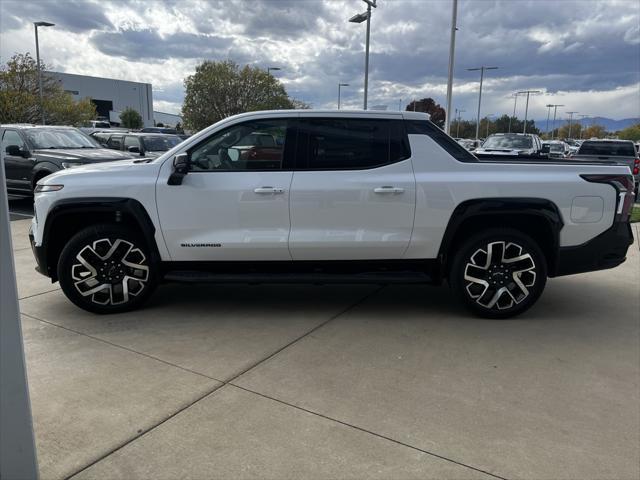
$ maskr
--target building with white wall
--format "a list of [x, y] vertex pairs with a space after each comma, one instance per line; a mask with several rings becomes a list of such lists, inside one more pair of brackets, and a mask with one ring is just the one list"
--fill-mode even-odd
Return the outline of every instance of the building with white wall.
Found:
[[155, 111], [154, 110], [153, 115], [156, 125], [161, 124], [168, 127], [175, 127], [178, 123], [182, 126], [184, 121], [180, 115], [163, 112]]
[[154, 126], [153, 97], [151, 84], [89, 76], [57, 72], [45, 72], [58, 80], [64, 90], [72, 95], [74, 99], [78, 100], [89, 97], [95, 105], [99, 117], [108, 118], [111, 122], [116, 124], [120, 123], [119, 113], [129, 106], [140, 113], [145, 127]]

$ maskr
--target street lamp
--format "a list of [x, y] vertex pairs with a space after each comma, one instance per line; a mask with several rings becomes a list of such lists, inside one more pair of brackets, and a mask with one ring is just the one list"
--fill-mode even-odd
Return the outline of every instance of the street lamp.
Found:
[[530, 94], [537, 94], [542, 92], [538, 90], [525, 90], [527, 91], [516, 92], [519, 94], [526, 94], [527, 96], [525, 114], [523, 130], [523, 134], [527, 133], [526, 132], [526, 128], [528, 115], [528, 110], [529, 98]]
[[452, 105], [452, 89], [454, 70], [455, 40], [457, 25], [457, 0], [453, 0], [452, 11], [452, 18], [450, 38], [449, 66], [448, 69], [447, 96], [447, 107], [445, 113], [445, 133], [450, 134], [450, 126], [451, 120], [450, 112]]
[[475, 139], [478, 140], [479, 138], [480, 115], [481, 103], [482, 89], [484, 73], [485, 70], [494, 70], [499, 68], [497, 67], [480, 66], [482, 67], [468, 68], [467, 71], [481, 71], [480, 82], [479, 96], [478, 105], [477, 117], [476, 128], [476, 134]]
[[546, 125], [546, 130], [547, 136], [549, 133], [549, 127], [550, 111], [553, 106], [554, 105], [548, 104], [547, 103], [546, 108], [548, 108], [548, 113]]
[[583, 122], [585, 118], [589, 118], [591, 116], [589, 115], [580, 114], [579, 117], [581, 117], [580, 124], [581, 127], [580, 138], [582, 138], [584, 128], [583, 127], [582, 122]]
[[486, 116], [487, 121], [486, 134], [485, 138], [488, 138], [489, 134], [489, 130], [490, 118], [495, 116], [495, 114], [490, 114]]
[[552, 134], [551, 138], [553, 141], [555, 134], [556, 118], [557, 108], [565, 106], [565, 105], [558, 104], [554, 104], [552, 105], [547, 105], [550, 107], [554, 107], [554, 114], [552, 126]]
[[39, 92], [41, 113], [42, 119], [42, 124], [45, 125], [45, 117], [44, 104], [43, 93], [42, 78], [40, 60], [39, 50], [38, 27], [50, 27], [56, 25], [53, 23], [40, 21], [38, 22], [34, 22], [35, 35], [36, 51], [37, 68], [38, 76]]
[[346, 86], [350, 86], [350, 84], [346, 83], [339, 83], [338, 86], [338, 110], [340, 109], [341, 101], [341, 87]]
[[517, 102], [518, 92], [517, 92], [513, 94], [514, 100], [514, 104], [513, 115], [509, 119], [508, 133], [512, 133], [511, 132], [512, 119], [515, 119], [516, 112], [516, 108]]
[[462, 109], [457, 109], [457, 125], [456, 138], [459, 138], [459, 130], [461, 118], [461, 114], [462, 112], [466, 112], [466, 110]]
[[367, 24], [366, 31], [365, 64], [364, 93], [364, 110], [367, 110], [368, 88], [369, 55], [370, 35], [371, 8], [377, 8], [376, 0], [362, 0], [367, 4], [367, 8], [366, 12], [355, 15], [349, 19], [349, 22], [354, 23], [361, 23], [366, 20]]
[[269, 67], [267, 68], [267, 72], [269, 75], [271, 71], [279, 71], [282, 69], [279, 67]]
[[572, 123], [574, 113], [575, 114], [579, 112], [573, 111], [569, 112], [565, 112], [570, 115], [569, 124], [568, 140], [569, 139], [571, 139]]

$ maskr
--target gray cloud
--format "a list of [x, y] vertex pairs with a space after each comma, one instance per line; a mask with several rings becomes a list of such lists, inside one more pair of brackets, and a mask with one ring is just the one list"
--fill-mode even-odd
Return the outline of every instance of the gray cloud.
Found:
[[48, 21], [56, 24], [56, 28], [61, 28], [72, 32], [79, 33], [96, 29], [113, 28], [112, 24], [105, 15], [101, 4], [90, 1], [75, 0], [53, 1], [23, 1], [3, 0], [0, 4], [0, 17], [8, 17], [9, 20], [2, 20], [2, 31], [14, 30], [23, 26], [32, 27], [32, 23], [36, 21]]
[[[0, 23], [3, 33], [27, 28], [33, 19], [46, 19], [59, 24], [56, 28], [89, 36], [91, 46], [105, 55], [153, 65], [160, 61], [185, 60], [191, 65], [201, 59], [231, 59], [241, 64], [283, 67], [277, 74], [294, 94], [320, 107], [334, 103], [338, 81], [352, 84], [343, 91], [346, 104], [360, 102], [363, 76], [365, 27], [347, 22], [350, 16], [364, 9], [364, 4], [356, 0], [121, 0], [100, 4], [78, 0], [53, 2], [16, 2], [4, 0], [0, 4]], [[640, 3], [633, 1], [520, 0], [516, 1], [460, 0], [455, 68], [456, 100], [472, 108], [477, 72], [466, 72], [467, 67], [492, 64], [501, 68], [489, 74], [486, 86], [487, 100], [506, 98], [513, 91], [526, 88], [540, 88], [549, 92], [609, 90], [640, 83]], [[370, 98], [397, 104], [392, 95], [405, 94], [441, 96], [447, 73], [451, 0], [380, 0], [372, 18], [370, 81]], [[161, 79], [164, 91], [154, 95], [158, 100], [180, 103], [183, 94], [182, 78], [193, 72], [174, 69], [174, 77]], [[161, 11], [176, 23], [170, 34], [153, 29], [155, 15]], [[114, 13], [130, 8], [137, 18], [112, 25], [108, 18], [119, 18]], [[50, 46], [48, 51], [55, 63], [55, 50]]]

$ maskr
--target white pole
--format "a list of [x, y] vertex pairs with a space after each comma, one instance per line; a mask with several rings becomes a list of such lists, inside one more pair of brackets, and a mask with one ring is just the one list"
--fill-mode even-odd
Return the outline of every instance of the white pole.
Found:
[[450, 113], [452, 106], [452, 87], [454, 71], [455, 40], [457, 26], [457, 0], [453, 0], [452, 13], [452, 18], [450, 40], [449, 65], [448, 70], [447, 97], [447, 108], [445, 114], [446, 121], [445, 122], [445, 132], [449, 135], [451, 119]]
[[364, 91], [364, 110], [367, 110], [368, 96], [368, 85], [369, 63], [369, 56], [370, 34], [371, 10], [371, 4], [368, 3], [367, 12], [366, 42], [365, 68]]
[[478, 103], [477, 117], [476, 128], [476, 134], [475, 139], [477, 140], [479, 139], [480, 117], [481, 100], [482, 94], [483, 76], [485, 67], [484, 66], [480, 68], [481, 73], [480, 82], [479, 96]]
[[[20, 321], [10, 225], [4, 167], [0, 169], [0, 253], [0, 328], [0, 406], [0, 479], [38, 479], [38, 472], [29, 395], [25, 366], [23, 341]], [[0, 164], [4, 164], [3, 153], [0, 151]]]

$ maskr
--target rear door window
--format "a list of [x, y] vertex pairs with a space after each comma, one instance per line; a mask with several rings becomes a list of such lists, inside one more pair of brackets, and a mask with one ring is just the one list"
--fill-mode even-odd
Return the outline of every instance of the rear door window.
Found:
[[405, 122], [407, 133], [411, 134], [426, 135], [433, 139], [437, 144], [458, 161], [465, 162], [478, 162], [478, 159], [442, 130], [436, 126], [431, 122], [427, 120], [410, 120]]
[[121, 150], [122, 148], [123, 135], [112, 135], [108, 141], [107, 145], [108, 144], [109, 148]]
[[299, 123], [298, 143], [299, 141], [298, 169], [309, 170], [352, 170], [374, 168], [409, 158], [410, 154], [406, 135], [399, 121], [387, 120], [336, 118], [302, 118]]

